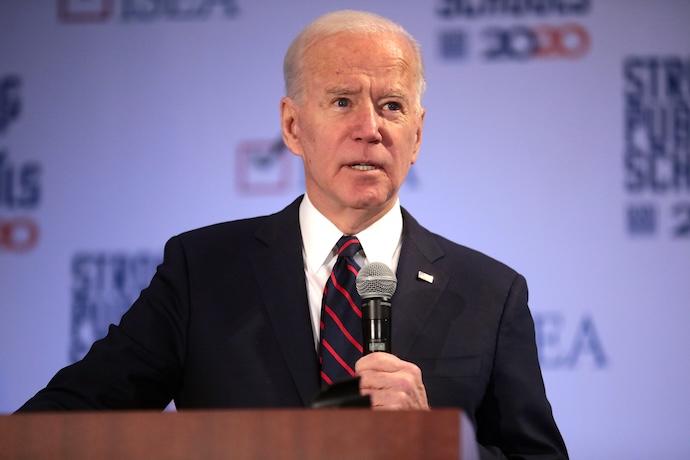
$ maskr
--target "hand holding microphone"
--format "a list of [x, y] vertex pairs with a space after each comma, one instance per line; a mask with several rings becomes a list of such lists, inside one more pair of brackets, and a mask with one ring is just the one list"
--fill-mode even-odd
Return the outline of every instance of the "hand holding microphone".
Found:
[[[371, 404], [374, 409], [400, 409], [429, 410], [426, 392], [419, 367], [412, 363], [404, 361], [391, 354], [391, 299], [397, 288], [397, 279], [392, 270], [385, 263], [373, 262], [360, 269], [356, 282], [356, 288], [362, 300], [363, 342], [363, 357], [355, 364], [356, 375], [360, 377], [360, 393], [371, 397]], [[372, 353], [379, 350], [386, 353]]]

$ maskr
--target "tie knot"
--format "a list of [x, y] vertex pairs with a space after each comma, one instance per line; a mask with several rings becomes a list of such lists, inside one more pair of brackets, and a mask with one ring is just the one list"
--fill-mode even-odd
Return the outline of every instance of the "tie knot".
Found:
[[362, 247], [357, 237], [353, 236], [344, 236], [340, 238], [337, 244], [338, 252], [338, 257], [353, 257], [356, 253], [362, 249]]

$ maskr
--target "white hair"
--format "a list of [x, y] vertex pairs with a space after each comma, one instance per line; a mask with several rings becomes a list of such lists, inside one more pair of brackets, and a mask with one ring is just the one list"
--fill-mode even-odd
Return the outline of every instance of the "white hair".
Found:
[[283, 66], [286, 94], [299, 103], [304, 95], [305, 87], [303, 63], [306, 50], [318, 40], [343, 32], [362, 35], [395, 34], [405, 39], [411, 46], [414, 52], [416, 61], [417, 101], [421, 105], [421, 99], [426, 87], [425, 74], [421, 47], [414, 37], [400, 25], [386, 18], [367, 12], [348, 10], [341, 10], [324, 15], [318, 18], [305, 27], [292, 42], [286, 53]]

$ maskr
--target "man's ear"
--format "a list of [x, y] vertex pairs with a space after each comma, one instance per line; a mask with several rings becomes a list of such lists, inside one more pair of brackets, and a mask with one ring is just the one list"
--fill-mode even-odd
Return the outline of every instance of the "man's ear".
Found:
[[414, 164], [417, 160], [418, 154], [420, 149], [422, 137], [423, 126], [425, 114], [425, 109], [421, 108], [418, 116], [419, 118], [418, 123], [417, 130], [415, 134], [415, 143], [413, 148], [413, 152], [411, 160], [411, 164]]
[[299, 126], [299, 109], [294, 100], [288, 97], [283, 97], [281, 100], [280, 110], [282, 134], [284, 143], [291, 152], [298, 156], [302, 156], [302, 151], [301, 144], [299, 140], [300, 131]]

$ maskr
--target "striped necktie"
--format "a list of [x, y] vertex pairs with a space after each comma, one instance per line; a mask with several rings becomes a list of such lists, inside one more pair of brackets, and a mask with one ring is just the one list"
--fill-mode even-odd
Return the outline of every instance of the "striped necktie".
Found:
[[344, 236], [337, 242], [338, 257], [324, 289], [322, 304], [320, 327], [321, 331], [320, 349], [321, 377], [322, 387], [354, 376], [355, 363], [362, 355], [362, 326], [361, 299], [355, 288], [355, 282], [359, 267], [352, 257], [362, 248], [359, 240], [353, 236]]

